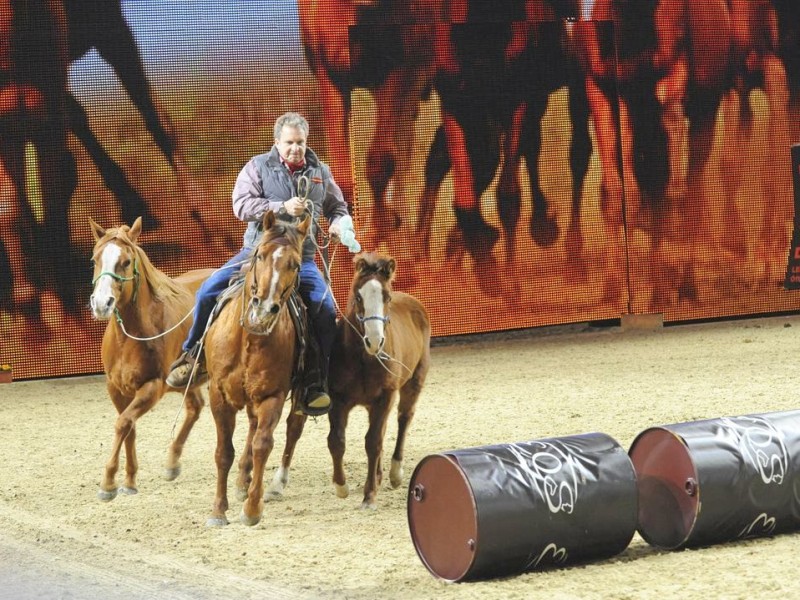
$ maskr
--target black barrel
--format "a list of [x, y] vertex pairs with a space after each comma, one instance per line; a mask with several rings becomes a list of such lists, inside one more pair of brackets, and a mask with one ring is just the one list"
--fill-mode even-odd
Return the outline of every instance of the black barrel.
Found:
[[789, 531], [800, 527], [800, 410], [775, 413], [723, 418], [683, 423], [651, 428], [640, 433], [631, 446], [629, 453], [635, 469], [639, 488], [639, 532], [649, 544], [666, 549], [701, 546]]
[[433, 575], [447, 581], [488, 578], [613, 556], [626, 548], [635, 532], [637, 515], [635, 474], [628, 455], [613, 438], [601, 433], [589, 433], [581, 435], [465, 449], [427, 456], [417, 466], [410, 481], [407, 507], [410, 533], [419, 557]]

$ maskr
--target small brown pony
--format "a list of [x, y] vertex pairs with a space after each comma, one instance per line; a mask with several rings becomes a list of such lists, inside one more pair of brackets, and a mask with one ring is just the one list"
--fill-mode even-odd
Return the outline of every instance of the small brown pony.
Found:
[[[263, 219], [263, 236], [254, 252], [245, 279], [240, 301], [235, 299], [224, 306], [206, 334], [205, 343], [206, 364], [209, 375], [209, 399], [217, 430], [216, 464], [217, 468], [217, 487], [211, 515], [207, 521], [208, 526], [228, 525], [226, 514], [228, 508], [227, 487], [228, 475], [234, 459], [233, 435], [238, 411], [246, 407], [249, 424], [246, 446], [239, 461], [238, 496], [243, 502], [240, 520], [247, 525], [255, 525], [260, 521], [263, 510], [263, 479], [266, 463], [274, 444], [274, 430], [280, 419], [284, 403], [293, 386], [293, 373], [298, 347], [294, 325], [287, 303], [297, 283], [302, 257], [302, 245], [312, 222], [308, 215], [298, 225], [277, 221], [273, 212], [268, 210]], [[275, 474], [269, 493], [274, 496], [281, 495], [286, 484], [293, 452], [305, 424], [306, 416], [291, 411], [287, 421], [287, 439], [280, 467]]]
[[[190, 327], [195, 290], [212, 273], [212, 269], [192, 270], [173, 280], [155, 267], [137, 242], [142, 229], [142, 219], [138, 218], [132, 226], [105, 229], [90, 219], [90, 224], [96, 242], [93, 251], [93, 291], [89, 300], [94, 319], [108, 322], [102, 341], [102, 357], [109, 395], [119, 414], [116, 421], [111, 457], [106, 465], [98, 496], [103, 501], [113, 500], [118, 493], [135, 494], [138, 465], [135, 442], [137, 420], [151, 409], [170, 388], [164, 381], [171, 363], [177, 356]], [[180, 474], [180, 458], [184, 444], [205, 403], [197, 385], [186, 390], [185, 421], [169, 448], [165, 468], [165, 478], [172, 481]], [[119, 464], [119, 455], [124, 442], [126, 451], [126, 474], [124, 486], [118, 489], [115, 479]]]
[[356, 404], [365, 406], [369, 414], [369, 427], [364, 441], [369, 465], [361, 508], [376, 509], [375, 498], [382, 479], [381, 454], [388, 416], [399, 391], [397, 440], [391, 462], [390, 483], [396, 489], [402, 482], [403, 443], [430, 365], [430, 323], [425, 307], [413, 296], [391, 290], [396, 264], [393, 258], [372, 253], [362, 253], [355, 257], [355, 272], [346, 316], [338, 322], [337, 337], [332, 351], [329, 383], [332, 406], [329, 414], [330, 426], [328, 445], [333, 461], [333, 480], [337, 495], [344, 499], [349, 493], [343, 468], [343, 457], [345, 450], [345, 431], [349, 412]]

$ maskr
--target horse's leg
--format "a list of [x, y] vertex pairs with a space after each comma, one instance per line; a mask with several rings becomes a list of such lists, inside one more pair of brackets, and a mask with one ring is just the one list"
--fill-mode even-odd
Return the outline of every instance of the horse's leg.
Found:
[[41, 306], [37, 282], [30, 277], [39, 269], [35, 259], [35, 235], [36, 221], [32, 210], [25, 196], [25, 170], [24, 166], [25, 144], [11, 125], [0, 121], [0, 160], [2, 164], [0, 171], [0, 204], [4, 209], [0, 211], [0, 252], [5, 253], [5, 259], [0, 262], [0, 268], [8, 271], [0, 274], [0, 278], [9, 282], [8, 286], [0, 286], [0, 305], [33, 319], [39, 319]]
[[[443, 120], [453, 180], [454, 196], [453, 202], [457, 225], [457, 229], [461, 232], [464, 247], [477, 263], [491, 261], [491, 253], [499, 237], [498, 230], [486, 222], [480, 212], [480, 196], [492, 179], [499, 161], [496, 145], [498, 141], [480, 115], [461, 115], [466, 122], [462, 125], [456, 115], [443, 110]], [[464, 130], [468, 124], [470, 131]]]
[[547, 96], [541, 94], [541, 97], [530, 98], [527, 107], [527, 114], [522, 124], [520, 151], [526, 162], [526, 167], [529, 179], [533, 204], [530, 231], [531, 236], [535, 243], [542, 247], [547, 247], [553, 244], [558, 238], [559, 233], [556, 219], [549, 207], [549, 203], [541, 187], [539, 168], [539, 158], [542, 147], [542, 135], [541, 124], [547, 105]]
[[369, 416], [369, 424], [367, 433], [365, 437], [365, 448], [367, 456], [367, 476], [364, 488], [364, 498], [361, 505], [361, 509], [376, 509], [376, 495], [382, 480], [382, 448], [388, 418], [392, 405], [394, 390], [383, 390], [378, 397], [368, 406]]
[[280, 466], [276, 471], [271, 483], [267, 491], [267, 499], [282, 496], [284, 490], [288, 482], [291, 463], [294, 451], [297, 443], [302, 434], [307, 418], [306, 414], [297, 414], [291, 410], [287, 421], [287, 435]]
[[214, 417], [217, 436], [215, 459], [217, 470], [217, 485], [211, 514], [207, 520], [206, 525], [210, 527], [224, 526], [228, 524], [226, 513], [228, 509], [227, 487], [229, 472], [234, 460], [235, 453], [232, 439], [236, 423], [236, 409], [227, 402], [222, 393], [212, 380], [209, 385], [209, 395], [211, 411]]
[[164, 476], [166, 480], [171, 481], [175, 479], [179, 476], [181, 471], [180, 460], [185, 443], [193, 427], [199, 418], [201, 412], [204, 405], [204, 399], [199, 387], [194, 387], [188, 390], [185, 400], [185, 418], [176, 438], [173, 441], [169, 448], [166, 462]]
[[122, 12], [119, 2], [110, 2], [103, 20], [104, 34], [91, 40], [100, 55], [112, 68], [145, 122], [148, 131], [171, 166], [175, 167], [176, 144], [174, 128], [165, 114], [158, 110], [143, 65], [136, 42]]
[[503, 144], [503, 159], [496, 191], [498, 212], [505, 233], [506, 263], [510, 264], [514, 262], [515, 240], [515, 234], [521, 208], [521, 203], [519, 179], [520, 151], [520, 137], [527, 111], [527, 105], [522, 101], [515, 108], [510, 117], [510, 122], [506, 129]]
[[253, 459], [253, 471], [247, 499], [243, 503], [240, 515], [240, 520], [244, 525], [253, 526], [260, 521], [263, 511], [263, 477], [267, 460], [274, 446], [274, 430], [280, 418], [282, 407], [285, 400], [284, 396], [270, 396], [257, 403], [254, 410], [258, 423], [253, 439], [252, 449]]
[[703, 218], [706, 195], [704, 187], [705, 168], [712, 150], [716, 127], [716, 119], [721, 100], [721, 89], [697, 89], [690, 97], [687, 107], [687, 115], [689, 119], [689, 152], [687, 170], [687, 192], [684, 198], [682, 208], [682, 231], [687, 250], [678, 285], [678, 300], [696, 301], [700, 296], [695, 275], [698, 260], [701, 235], [705, 226]]
[[246, 412], [248, 420], [248, 428], [245, 445], [240, 457], [238, 465], [238, 473], [236, 485], [236, 496], [239, 501], [244, 501], [247, 497], [247, 491], [252, 480], [252, 470], [253, 466], [252, 445], [253, 439], [257, 426], [257, 419], [250, 404], [246, 404]]
[[428, 368], [428, 360], [423, 360], [417, 367], [413, 376], [400, 390], [399, 394], [398, 415], [398, 429], [395, 447], [393, 454], [389, 477], [392, 488], [398, 488], [403, 482], [403, 459], [404, 447], [408, 429], [414, 416], [416, 404], [422, 389]]
[[612, 101], [592, 78], [586, 78], [587, 93], [590, 104], [599, 156], [602, 169], [601, 194], [601, 211], [606, 241], [604, 272], [605, 281], [604, 288], [604, 299], [612, 299], [618, 297], [622, 286], [621, 264], [617, 262], [623, 239], [622, 223], [623, 183], [619, 158], [620, 144], [618, 124], [619, 120]]
[[350, 90], [337, 87], [323, 68], [315, 70], [325, 123], [325, 140], [328, 159], [334, 178], [341, 189], [348, 206], [352, 206], [354, 195], [354, 184], [352, 174], [349, 135]]
[[790, 243], [790, 232], [786, 225], [792, 221], [791, 169], [786, 166], [790, 163], [789, 91], [786, 70], [782, 61], [772, 53], [764, 57], [764, 88], [769, 104], [769, 150], [766, 154], [763, 173], [765, 203], [759, 235], [759, 258], [763, 265], [762, 283], [768, 285], [779, 284], [782, 280], [785, 269], [786, 253]]
[[743, 174], [741, 163], [742, 155], [736, 150], [746, 146], [749, 135], [746, 130], [751, 129], [751, 125], [744, 125], [742, 109], [743, 104], [748, 104], [749, 92], [738, 92], [730, 88], [721, 100], [725, 151], [720, 153], [721, 177], [724, 191], [722, 221], [721, 225], [723, 229], [720, 245], [738, 259], [745, 260], [748, 254], [748, 242], [744, 224], [736, 204], [736, 198]]
[[330, 427], [327, 439], [328, 448], [332, 458], [333, 466], [333, 482], [336, 494], [340, 498], [345, 498], [350, 494], [343, 465], [343, 458], [346, 446], [346, 428], [351, 407], [346, 403], [346, 399], [334, 397], [331, 404], [331, 408], [328, 414]]
[[572, 130], [569, 157], [572, 180], [572, 197], [570, 219], [564, 241], [569, 277], [574, 281], [585, 282], [588, 274], [583, 254], [583, 241], [581, 225], [581, 214], [583, 187], [588, 170], [592, 149], [592, 144], [589, 131], [589, 107], [583, 72], [577, 65], [572, 65], [568, 85], [568, 104]]
[[[405, 143], [400, 130], [407, 126], [405, 117], [402, 113], [406, 108], [402, 96], [413, 91], [404, 89], [406, 82], [403, 76], [405, 69], [394, 69], [383, 84], [373, 92], [375, 108], [374, 133], [367, 152], [365, 173], [372, 193], [372, 209], [371, 230], [377, 242], [389, 240], [389, 236], [402, 225], [403, 219], [398, 209], [407, 210], [402, 204], [403, 182], [398, 181], [407, 167], [400, 162], [409, 156], [401, 156], [398, 141]], [[393, 187], [392, 207], [387, 206], [387, 190], [389, 183], [394, 178], [396, 183]]]
[[417, 247], [418, 257], [426, 258], [430, 256], [430, 244], [432, 223], [440, 187], [451, 167], [444, 127], [440, 125], [435, 132], [426, 160], [424, 174], [424, 188], [419, 201], [416, 230], [416, 236], [419, 241]]
[[[150, 381], [141, 386], [132, 400], [128, 401], [115, 386], [109, 384], [108, 390], [112, 400], [119, 414], [115, 423], [115, 431], [111, 455], [106, 465], [98, 496], [102, 501], [108, 501], [115, 498], [119, 490], [127, 494], [135, 494], [137, 490], [136, 485], [136, 474], [138, 470], [138, 464], [135, 448], [135, 423], [143, 414], [147, 413], [158, 400], [162, 385], [160, 381]], [[118, 490], [115, 479], [119, 464], [119, 456], [124, 442], [126, 449], [126, 474], [124, 486]]]
[[142, 216], [145, 227], [151, 229], [157, 227], [159, 222], [152, 214], [143, 198], [132, 186], [121, 167], [114, 161], [102, 146], [92, 131], [85, 111], [71, 93], [67, 98], [67, 116], [71, 130], [81, 142], [99, 171], [104, 183], [120, 203], [121, 216], [124, 223], [133, 223], [137, 217]]

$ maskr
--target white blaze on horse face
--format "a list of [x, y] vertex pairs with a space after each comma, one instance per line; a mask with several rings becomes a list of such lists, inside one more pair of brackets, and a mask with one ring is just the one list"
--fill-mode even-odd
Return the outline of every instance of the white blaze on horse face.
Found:
[[270, 302], [270, 304], [276, 303], [279, 299], [279, 293], [278, 286], [281, 274], [278, 267], [279, 261], [286, 249], [283, 247], [278, 247], [272, 254], [273, 261], [272, 270], [272, 276], [270, 282], [269, 292], [267, 298]]
[[[116, 297], [114, 293], [114, 287], [115, 279], [108, 275], [103, 275], [98, 278], [94, 285], [94, 289], [90, 299], [90, 303], [94, 317], [99, 320], [105, 320], [109, 319], [116, 305]], [[115, 268], [121, 256], [121, 248], [117, 245], [113, 243], [109, 243], [104, 248], [100, 258], [100, 264], [99, 273], [115, 273]]]
[[371, 279], [362, 285], [359, 291], [362, 299], [364, 310], [363, 316], [364, 340], [366, 351], [375, 356], [382, 350], [385, 339], [385, 320], [383, 294], [383, 289], [381, 283], [375, 279]]

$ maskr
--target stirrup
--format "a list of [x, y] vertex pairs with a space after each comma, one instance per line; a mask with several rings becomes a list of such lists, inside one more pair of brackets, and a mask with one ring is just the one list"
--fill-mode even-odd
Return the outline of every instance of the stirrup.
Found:
[[195, 383], [201, 383], [203, 379], [207, 374], [203, 361], [200, 361], [195, 370], [196, 359], [191, 355], [191, 351], [184, 351], [174, 363], [170, 366], [170, 371], [165, 380], [168, 385], [174, 388], [183, 388], [187, 386], [191, 379], [193, 370], [195, 371], [194, 376]]
[[330, 396], [323, 390], [317, 389], [313, 391], [307, 391], [305, 399], [297, 403], [297, 407], [294, 413], [315, 417], [324, 415], [329, 412], [331, 405], [331, 401]]

